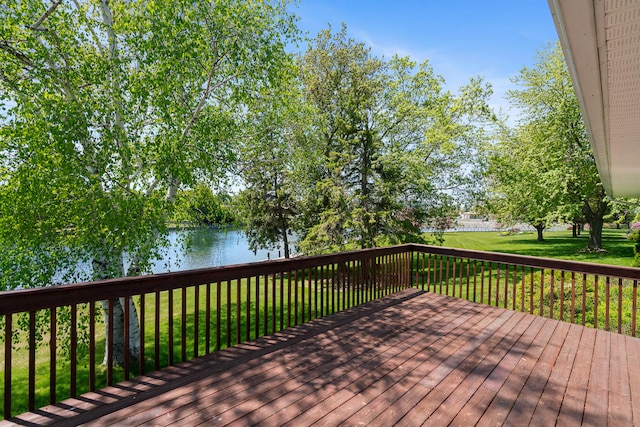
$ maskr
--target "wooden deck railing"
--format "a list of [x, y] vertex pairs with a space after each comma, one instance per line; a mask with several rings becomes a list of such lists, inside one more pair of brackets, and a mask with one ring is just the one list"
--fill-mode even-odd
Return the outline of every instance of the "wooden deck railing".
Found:
[[[424, 290], [635, 336], [638, 332], [637, 309], [639, 269], [513, 255], [409, 244], [353, 252], [240, 265], [0, 293], [0, 337], [4, 342], [0, 355], [0, 390], [4, 391], [4, 417], [30, 410], [115, 383], [133, 376], [174, 364], [346, 309], [411, 286]], [[134, 361], [125, 356], [123, 366], [114, 366], [113, 351], [107, 351], [107, 364], [102, 362], [106, 342], [114, 342], [114, 307], [117, 302], [124, 307], [124, 353], [130, 354], [130, 311], [135, 308], [140, 328], [140, 354]], [[103, 305], [110, 315], [104, 316]]]
[[413, 245], [415, 284], [422, 289], [482, 303], [530, 313], [546, 317], [634, 336], [638, 335], [638, 282], [640, 278], [640, 269], [535, 257], [417, 245]]
[[[270, 261], [224, 267], [6, 292], [0, 292], [0, 336], [4, 343], [0, 352], [1, 381], [4, 394], [3, 418], [119, 382], [143, 373], [193, 358], [349, 308], [410, 286], [410, 252], [405, 245], [329, 255]], [[107, 351], [106, 364], [102, 363], [106, 342], [114, 343], [115, 303], [123, 307], [124, 354], [129, 355], [133, 346], [130, 319], [137, 319], [139, 326], [139, 358], [124, 357], [123, 366], [114, 366], [114, 351]], [[138, 317], [131, 317], [133, 309]]]

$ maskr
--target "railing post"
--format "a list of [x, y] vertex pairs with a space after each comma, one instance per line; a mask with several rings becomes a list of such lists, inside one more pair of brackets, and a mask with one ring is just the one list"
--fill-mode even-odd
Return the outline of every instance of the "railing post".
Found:
[[12, 331], [13, 329], [12, 314], [10, 313], [5, 316], [5, 338], [4, 373], [4, 407], [3, 414], [5, 419], [12, 417], [11, 410], [12, 397], [11, 388], [12, 378], [11, 374], [12, 370]]

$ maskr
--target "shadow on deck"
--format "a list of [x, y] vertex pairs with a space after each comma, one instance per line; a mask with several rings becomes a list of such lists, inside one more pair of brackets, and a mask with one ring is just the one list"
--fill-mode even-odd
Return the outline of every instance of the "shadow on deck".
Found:
[[627, 425], [640, 424], [640, 340], [626, 336], [410, 289], [393, 295], [253, 341], [50, 406], [8, 420], [21, 425], [63, 424], [122, 425], [196, 425], [201, 424], [280, 425], [496, 425]]

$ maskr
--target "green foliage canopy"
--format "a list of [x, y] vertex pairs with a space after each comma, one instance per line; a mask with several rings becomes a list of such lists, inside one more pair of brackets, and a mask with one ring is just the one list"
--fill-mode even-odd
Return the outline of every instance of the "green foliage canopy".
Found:
[[[0, 103], [4, 110], [0, 132], [0, 267], [15, 274], [2, 274], [2, 289], [50, 284], [55, 271], [69, 271], [60, 281], [119, 276], [147, 270], [163, 240], [166, 218], [176, 194], [182, 186], [194, 187], [198, 182], [217, 182], [233, 158], [234, 141], [254, 92], [273, 85], [289, 59], [283, 47], [296, 33], [293, 17], [287, 12], [287, 2], [221, 0], [201, 2], [155, 0], [135, 2], [97, 0], [55, 2], [48, 8], [43, 2], [10, 0], [0, 7]], [[89, 272], [74, 272], [77, 262], [93, 265]], [[125, 252], [133, 261], [129, 272], [122, 269]]]
[[539, 52], [538, 61], [533, 68], [526, 67], [512, 80], [521, 87], [508, 93], [510, 102], [521, 111], [516, 130], [502, 132], [499, 144], [495, 146], [490, 159], [489, 178], [493, 192], [494, 213], [506, 220], [528, 222], [535, 226], [543, 226], [551, 221], [588, 222], [590, 226], [589, 249], [598, 250], [602, 245], [601, 235], [604, 215], [609, 211], [609, 204], [603, 189], [581, 115], [579, 106], [560, 45], [556, 43]]
[[347, 37], [346, 26], [333, 35], [330, 28], [318, 34], [300, 60], [300, 76], [304, 100], [311, 108], [313, 137], [307, 151], [309, 164], [305, 169], [310, 172], [299, 181], [305, 183], [301, 203], [303, 211], [300, 244], [305, 252], [340, 250], [353, 247], [368, 247], [384, 244], [423, 240], [422, 227], [435, 225], [437, 219], [452, 215], [458, 205], [454, 202], [456, 194], [466, 194], [474, 180], [469, 166], [474, 159], [474, 150], [482, 137], [482, 129], [476, 124], [490, 117], [486, 102], [491, 90], [478, 79], [473, 80], [455, 96], [443, 89], [443, 79], [435, 73], [428, 62], [417, 64], [409, 59], [395, 56], [388, 60], [374, 57], [366, 46]]

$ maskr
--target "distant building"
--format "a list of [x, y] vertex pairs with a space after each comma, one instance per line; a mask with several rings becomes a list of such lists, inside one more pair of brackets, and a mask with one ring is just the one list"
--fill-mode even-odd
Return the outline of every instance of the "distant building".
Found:
[[460, 220], [476, 220], [483, 219], [483, 217], [481, 214], [474, 212], [464, 212], [460, 213]]

